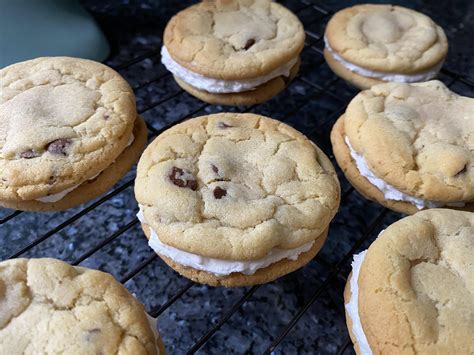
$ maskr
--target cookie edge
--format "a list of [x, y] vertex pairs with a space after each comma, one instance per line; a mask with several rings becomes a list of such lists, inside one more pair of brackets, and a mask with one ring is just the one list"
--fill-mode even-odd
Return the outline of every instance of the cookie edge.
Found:
[[269, 100], [287, 88], [295, 78], [299, 70], [301, 61], [298, 56], [297, 63], [291, 68], [289, 78], [286, 80], [281, 76], [276, 77], [265, 83], [260, 85], [253, 90], [245, 91], [237, 93], [226, 93], [222, 94], [216, 93], [211, 93], [194, 87], [174, 75], [173, 77], [177, 84], [184, 90], [191, 95], [203, 101], [213, 105], [236, 106], [248, 106], [263, 103]]
[[357, 88], [362, 89], [360, 90], [370, 89], [372, 86], [385, 83], [386, 82], [379, 79], [366, 77], [353, 72], [346, 68], [339, 62], [335, 60], [327, 48], [325, 48], [323, 52], [324, 57], [327, 63], [330, 68], [336, 75]]
[[[350, 183], [359, 193], [367, 199], [376, 202], [393, 211], [410, 215], [423, 210], [418, 210], [416, 206], [406, 201], [400, 201], [386, 200], [382, 192], [359, 173], [356, 165], [344, 140], [344, 115], [341, 115], [332, 128], [330, 136], [334, 155], [339, 166]], [[457, 210], [462, 211], [474, 212], [474, 202], [467, 202], [464, 207], [459, 207], [443, 206], [442, 208]]]
[[[249, 286], [268, 283], [273, 281], [302, 267], [312, 260], [318, 253], [323, 246], [327, 238], [328, 228], [314, 240], [315, 242], [311, 249], [299, 255], [296, 260], [284, 259], [279, 261], [264, 268], [257, 270], [253, 275], [247, 275], [240, 273], [233, 273], [227, 276], [219, 277], [211, 273], [195, 269], [181, 265], [166, 257], [156, 253], [167, 265], [182, 276], [195, 282], [215, 287], [222, 286], [229, 288]], [[142, 224], [142, 229], [148, 240], [150, 237], [150, 227], [146, 224]]]
[[242, 74], [228, 73], [228, 70], [222, 69], [207, 70], [191, 65], [192, 62], [187, 62], [180, 59], [173, 55], [174, 50], [172, 46], [169, 45], [175, 36], [174, 30], [178, 16], [187, 11], [190, 11], [190, 9], [199, 7], [206, 6], [206, 1], [187, 7], [176, 14], [169, 20], [165, 28], [163, 36], [163, 44], [168, 50], [172, 58], [179, 64], [189, 70], [207, 77], [226, 80], [235, 80], [250, 79], [267, 74], [281, 66], [287, 63], [293, 58], [299, 56], [304, 47], [306, 35], [304, 30], [304, 26], [297, 16], [288, 8], [276, 2], [271, 2], [271, 6], [276, 6], [281, 11], [286, 12], [286, 16], [293, 17], [295, 22], [299, 28], [300, 40], [299, 46], [295, 47], [295, 49], [284, 57], [274, 61], [263, 73], [261, 69], [255, 69]]
[[[411, 70], [403, 69], [396, 70], [396, 69], [390, 71], [391, 73], [395, 72], [408, 75], [427, 70], [437, 65], [447, 57], [449, 46], [448, 39], [443, 28], [436, 23], [430, 16], [410, 8], [393, 4], [383, 4], [368, 3], [364, 4], [358, 4], [344, 8], [336, 12], [331, 18], [326, 26], [325, 35], [333, 50], [336, 46], [331, 45], [331, 41], [336, 37], [340, 37], [341, 28], [345, 30], [346, 26], [341, 26], [342, 19], [343, 19], [347, 12], [350, 13], [350, 17], [354, 16], [354, 12], [358, 13], [367, 12], [370, 7], [372, 12], [377, 8], [397, 8], [402, 11], [406, 11], [429, 19], [434, 24], [437, 35], [437, 41], [432, 46], [439, 43], [441, 46], [439, 52], [432, 60], [418, 67], [415, 71]], [[384, 71], [384, 66], [372, 65], [365, 63], [356, 62], [348, 58], [343, 59], [370, 70]], [[336, 51], [340, 55], [344, 58], [344, 54]], [[365, 9], [360, 12], [359, 8]], [[344, 21], [344, 25], [348, 23]]]
[[0, 201], [0, 206], [17, 210], [39, 212], [60, 211], [81, 205], [105, 193], [128, 172], [131, 168], [138, 160], [145, 147], [147, 136], [147, 130], [146, 123], [141, 117], [137, 116], [133, 132], [135, 137], [134, 142], [122, 152], [114, 163], [100, 173], [98, 177], [90, 181], [85, 182], [69, 193], [62, 199], [56, 202], [46, 203], [34, 200], [28, 201]]

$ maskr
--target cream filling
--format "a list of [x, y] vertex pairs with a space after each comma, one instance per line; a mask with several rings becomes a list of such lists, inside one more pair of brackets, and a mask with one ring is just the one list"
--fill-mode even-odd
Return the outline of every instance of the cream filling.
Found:
[[465, 207], [465, 202], [456, 202], [442, 203], [423, 199], [408, 195], [398, 190], [393, 186], [387, 183], [382, 179], [376, 176], [369, 168], [363, 156], [357, 153], [352, 147], [347, 136], [345, 136], [345, 141], [350, 151], [351, 156], [356, 163], [357, 168], [360, 174], [366, 178], [369, 182], [380, 190], [384, 194], [385, 200], [406, 201], [416, 206], [420, 210], [424, 208], [438, 208], [443, 206], [460, 207]]
[[213, 93], [235, 93], [252, 90], [260, 85], [280, 76], [289, 76], [291, 69], [296, 63], [299, 58], [294, 58], [285, 64], [277, 68], [268, 74], [256, 77], [257, 78], [242, 80], [226, 80], [210, 78], [191, 71], [178, 63], [172, 59], [166, 47], [162, 45], [161, 54], [161, 60], [166, 69], [188, 84], [198, 89]]
[[310, 250], [315, 241], [308, 242], [297, 248], [289, 250], [275, 248], [262, 259], [249, 261], [238, 261], [228, 260], [206, 257], [180, 250], [165, 244], [160, 241], [156, 233], [145, 220], [141, 206], [137, 216], [140, 222], [148, 225], [150, 229], [150, 234], [149, 245], [155, 252], [168, 258], [179, 264], [199, 270], [211, 273], [217, 276], [225, 276], [235, 272], [242, 273], [246, 275], [252, 275], [259, 269], [264, 268], [281, 260], [285, 259], [296, 260], [300, 254]]
[[[39, 201], [45, 203], [53, 203], [58, 201], [64, 198], [67, 194], [81, 186], [83, 184], [80, 184], [73, 186], [55, 194], [45, 196], [34, 200]], [[127, 144], [128, 148], [133, 142], [135, 138], [133, 134], [134, 133], [132, 133]], [[100, 172], [94, 176], [88, 179], [88, 181], [95, 179], [96, 177], [102, 173], [102, 171]]]
[[352, 333], [356, 340], [358, 344], [362, 355], [372, 355], [371, 349], [363, 329], [359, 315], [358, 305], [359, 303], [359, 293], [358, 282], [360, 270], [362, 264], [366, 255], [367, 250], [353, 256], [352, 267], [352, 275], [350, 281], [350, 291], [351, 293], [349, 302], [345, 306], [347, 312], [352, 322]]
[[355, 73], [365, 77], [380, 79], [388, 82], [392, 81], [394, 82], [411, 83], [431, 80], [437, 75], [442, 66], [444, 61], [442, 61], [432, 68], [426, 71], [421, 72], [414, 74], [407, 74], [391, 73], [375, 71], [364, 68], [354, 64], [346, 60], [340, 56], [337, 52], [333, 50], [329, 44], [326, 36], [324, 36], [325, 47], [329, 52], [334, 59], [340, 63], [347, 69]]
[[[36, 199], [36, 201], [39, 201], [45, 203], [51, 203], [56, 202], [62, 199], [70, 192], [74, 190], [80, 186], [82, 184], [79, 184], [71, 187], [65, 190], [55, 194], [50, 195]], [[96, 177], [92, 177], [94, 178], [88, 179], [91, 180]], [[96, 176], [100, 174], [100, 173], [96, 175]]]

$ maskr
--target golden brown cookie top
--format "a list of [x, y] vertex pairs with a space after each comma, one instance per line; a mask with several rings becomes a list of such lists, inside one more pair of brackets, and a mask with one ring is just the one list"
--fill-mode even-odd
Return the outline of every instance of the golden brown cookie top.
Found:
[[470, 354], [474, 352], [474, 344], [472, 333], [474, 326], [474, 213], [440, 209], [431, 209], [405, 218], [388, 227], [370, 247], [363, 262], [358, 280], [359, 288], [359, 313], [363, 328], [373, 353], [422, 354]]
[[172, 18], [165, 29], [164, 38], [164, 43], [172, 58], [185, 68], [208, 77], [229, 80], [236, 80], [247, 79], [267, 74], [282, 65], [297, 57], [304, 45], [305, 36], [302, 24], [294, 14], [280, 4], [266, 0], [219, 0], [215, 1], [204, 1], [180, 12]]
[[136, 200], [142, 207], [146, 222], [154, 229], [163, 243], [185, 251], [209, 257], [236, 260], [247, 260], [258, 259], [268, 254], [273, 248], [292, 249], [314, 240], [322, 234], [335, 214], [339, 204], [340, 188], [333, 166], [323, 152], [296, 130], [280, 122], [254, 114], [221, 113], [192, 119], [173, 127], [162, 134], [149, 145], [140, 159], [135, 187]]
[[376, 71], [400, 73], [409, 74], [430, 69], [442, 61], [447, 54], [448, 46], [446, 36], [442, 28], [437, 25], [428, 16], [407, 8], [390, 5], [363, 4], [344, 9], [336, 13], [328, 23], [325, 34], [330, 47], [345, 60], [361, 67]]
[[127, 145], [131, 136], [136, 116], [136, 112], [133, 92], [125, 80], [117, 73], [107, 66], [89, 60], [65, 57], [48, 57], [17, 63], [0, 70], [0, 198], [4, 200], [31, 200], [60, 192], [77, 185], [96, 175], [112, 163]]
[[66, 353], [75, 354], [157, 354], [155, 338], [142, 305], [119, 283], [110, 275], [99, 271], [73, 266], [55, 259], [13, 259], [0, 263], [0, 346], [4, 354]]
[[351, 101], [344, 116], [344, 126], [345, 132], [352, 146], [357, 153], [362, 155], [372, 172], [397, 189], [409, 195], [428, 200], [444, 202], [469, 201], [474, 200], [474, 99], [458, 95], [452, 92], [442, 83], [437, 80], [424, 83], [414, 84], [390, 83], [378, 85], [360, 93]]

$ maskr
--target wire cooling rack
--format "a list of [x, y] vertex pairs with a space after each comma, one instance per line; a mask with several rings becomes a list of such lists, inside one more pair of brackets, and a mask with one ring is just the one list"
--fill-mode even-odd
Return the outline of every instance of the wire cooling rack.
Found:
[[[353, 353], [344, 318], [343, 290], [353, 254], [367, 247], [383, 227], [397, 220], [400, 216], [362, 198], [347, 182], [338, 168], [342, 189], [341, 209], [331, 226], [327, 242], [321, 252], [305, 267], [270, 284], [236, 289], [212, 288], [187, 280], [170, 270], [148, 247], [135, 214], [138, 209], [133, 197], [134, 169], [130, 172], [107, 194], [85, 205], [64, 212], [33, 213], [0, 209], [0, 256], [2, 260], [20, 257], [57, 257], [72, 264], [97, 268], [111, 273], [142, 301], [151, 315], [158, 318], [159, 328], [169, 353], [315, 353]], [[136, 94], [138, 111], [147, 122], [150, 140], [168, 128], [191, 117], [222, 111], [253, 112], [273, 117], [293, 126], [308, 136], [335, 162], [329, 140], [330, 129], [357, 91], [332, 74], [322, 57], [324, 26], [334, 12], [305, 0], [289, 1], [282, 2], [299, 16], [305, 26], [307, 38], [303, 53], [300, 73], [285, 91], [267, 103], [245, 108], [228, 108], [206, 104], [183, 92], [160, 63], [161, 38], [157, 34], [147, 37], [134, 36], [129, 44], [137, 54], [128, 55], [119, 49], [107, 62], [130, 82]], [[439, 78], [456, 92], [473, 96], [474, 82], [463, 74], [443, 69]], [[168, 18], [163, 18], [158, 26], [162, 29]], [[119, 31], [117, 24], [112, 21], [113, 31]], [[98, 13], [99, 22], [106, 15]]]

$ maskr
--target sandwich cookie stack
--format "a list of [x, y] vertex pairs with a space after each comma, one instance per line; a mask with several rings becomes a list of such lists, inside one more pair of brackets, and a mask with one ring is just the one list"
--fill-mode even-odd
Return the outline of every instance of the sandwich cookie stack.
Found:
[[333, 166], [323, 152], [299, 132], [280, 122], [259, 115], [222, 113], [195, 118], [171, 128], [163, 133], [150, 144], [143, 154], [138, 165], [135, 193], [140, 209], [139, 218], [150, 245], [167, 264], [181, 274], [195, 281], [215, 286], [235, 287], [269, 282], [301, 267], [313, 258], [323, 245], [329, 224], [336, 212], [340, 202], [340, 188]]
[[139, 158], [145, 144], [147, 133], [145, 124], [137, 115], [133, 92], [125, 80], [109, 67], [89, 60], [64, 57], [49, 57], [36, 59], [15, 64], [0, 70], [0, 205], [8, 208], [36, 211], [61, 210], [87, 202], [105, 192], [123, 176]]
[[345, 113], [338, 119], [331, 133], [331, 138], [334, 154], [340, 167], [349, 181], [362, 195], [395, 211], [410, 214], [424, 208], [448, 207], [466, 210], [474, 210], [474, 99], [457, 95], [438, 80], [424, 83], [412, 84], [389, 83], [378, 85], [360, 93], [350, 102]]
[[364, 89], [385, 82], [401, 82], [410, 83], [426, 81], [434, 78], [440, 70], [448, 50], [447, 39], [443, 29], [426, 16], [413, 10], [393, 5], [383, 5], [363, 4], [344, 9], [336, 13], [331, 19], [326, 27], [324, 56], [331, 69], [339, 76], [359, 88]]
[[388, 227], [367, 250], [354, 256], [353, 269], [347, 283], [344, 295], [346, 307], [347, 326], [357, 354], [474, 354], [474, 213], [441, 209], [427, 210], [401, 220]]
[[0, 346], [2, 354], [106, 354], [153, 355], [166, 353], [156, 327], [145, 312], [144, 308], [126, 289], [109, 274], [95, 270], [72, 266], [57, 259], [16, 259], [0, 262]]
[[204, 1], [180, 12], [171, 19], [164, 32], [164, 45], [161, 52], [163, 65], [173, 74], [176, 81], [184, 90], [208, 103], [227, 105], [249, 105], [264, 102], [282, 91], [295, 76], [299, 67], [299, 55], [304, 45], [305, 36], [302, 24], [294, 14], [280, 4], [266, 0], [236, 1], [216, 0], [218, 1]]

